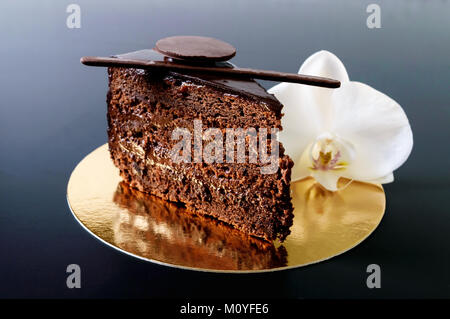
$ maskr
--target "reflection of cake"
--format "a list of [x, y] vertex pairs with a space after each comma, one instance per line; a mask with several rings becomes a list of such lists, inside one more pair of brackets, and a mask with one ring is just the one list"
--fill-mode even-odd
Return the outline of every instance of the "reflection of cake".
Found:
[[283, 246], [276, 248], [272, 243], [248, 236], [237, 230], [225, 224], [214, 219], [193, 214], [176, 204], [168, 202], [151, 195], [142, 193], [131, 188], [123, 182], [119, 185], [114, 197], [114, 202], [125, 209], [118, 217], [114, 226], [115, 241], [119, 247], [148, 258], [194, 267], [209, 268], [229, 270], [253, 270], [286, 266], [286, 252]]
[[[276, 171], [264, 175], [260, 169], [268, 165], [258, 158], [256, 162], [250, 164], [248, 152], [245, 163], [174, 163], [170, 152], [178, 141], [171, 138], [175, 128], [185, 128], [194, 132], [194, 120], [201, 120], [203, 129], [218, 128], [223, 132], [228, 128], [250, 128], [281, 129], [281, 104], [252, 79], [237, 79], [169, 71], [159, 72], [129, 68], [109, 67], [108, 122], [109, 146], [112, 158], [125, 182], [140, 190], [171, 201], [184, 203], [187, 208], [204, 215], [212, 216], [233, 226], [248, 234], [270, 240], [278, 238], [282, 240], [288, 235], [293, 217], [289, 186], [292, 162], [280, 144]], [[150, 50], [145, 50], [149, 60], [162, 59], [160, 54]], [[244, 144], [250, 144], [247, 139]]]

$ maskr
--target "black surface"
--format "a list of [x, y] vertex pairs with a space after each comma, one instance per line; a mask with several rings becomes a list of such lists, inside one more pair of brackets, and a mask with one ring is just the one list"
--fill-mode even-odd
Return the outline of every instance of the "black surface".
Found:
[[[82, 11], [81, 29], [67, 29], [66, 24], [66, 6], [70, 1], [0, 1], [0, 93], [0, 297], [202, 297], [225, 296], [319, 298], [450, 298], [449, 252], [450, 216], [449, 129], [450, 5], [449, 1], [378, 1], [382, 10], [382, 29], [371, 30], [366, 27], [368, 1], [291, 1], [263, 2], [255, 0], [238, 1], [229, 5], [211, 1], [77, 1]], [[415, 140], [413, 152], [407, 163], [397, 171], [395, 184], [386, 185], [387, 211], [381, 225], [370, 238], [351, 251], [329, 261], [299, 269], [267, 274], [247, 275], [206, 274], [173, 269], [144, 262], [122, 254], [104, 245], [85, 232], [72, 217], [66, 202], [66, 185], [72, 169], [89, 152], [106, 142], [106, 69], [81, 66], [79, 58], [85, 55], [106, 55], [148, 48], [159, 38], [182, 33], [217, 37], [236, 46], [239, 53], [232, 61], [241, 66], [295, 72], [306, 57], [322, 48], [333, 52], [343, 60], [352, 79], [362, 81], [391, 96], [403, 106], [411, 122]], [[369, 290], [366, 286], [366, 266], [372, 263], [380, 264], [382, 272], [382, 289]], [[71, 263], [80, 264], [82, 271], [82, 289], [66, 289], [66, 266]]]

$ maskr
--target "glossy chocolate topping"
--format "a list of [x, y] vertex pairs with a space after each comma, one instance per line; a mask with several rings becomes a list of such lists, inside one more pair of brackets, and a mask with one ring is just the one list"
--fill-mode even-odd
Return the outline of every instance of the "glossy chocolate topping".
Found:
[[[199, 73], [198, 71], [185, 71], [181, 72], [177, 71], [168, 71], [168, 74], [174, 74], [188, 81], [199, 84], [207, 84], [213, 86], [227, 94], [234, 94], [243, 96], [265, 102], [270, 109], [278, 113], [282, 110], [282, 106], [280, 103], [274, 96], [270, 94], [258, 83], [252, 79], [244, 78], [236, 78], [231, 76]], [[171, 59], [166, 57], [155, 50], [147, 49], [113, 56], [116, 58], [121, 59], [151, 60], [160, 63], [171, 63]], [[227, 62], [215, 62], [214, 65], [216, 67], [227, 68], [234, 66]]]

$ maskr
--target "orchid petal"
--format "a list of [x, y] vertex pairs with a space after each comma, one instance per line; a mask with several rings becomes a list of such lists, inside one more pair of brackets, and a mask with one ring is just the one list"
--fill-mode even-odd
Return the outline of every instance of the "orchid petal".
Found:
[[[335, 79], [344, 83], [350, 81], [346, 70], [342, 62], [333, 54], [327, 51], [322, 50], [309, 57], [302, 65], [299, 70], [299, 74], [327, 77]], [[311, 86], [307, 87], [303, 87], [302, 94], [302, 99], [304, 103], [314, 109], [315, 112], [319, 112], [320, 116], [320, 120], [318, 123], [320, 131], [328, 131], [332, 123], [331, 99], [334, 90], [327, 88], [314, 87]]]
[[410, 154], [413, 143], [412, 132], [407, 118], [401, 106], [388, 96], [362, 83], [356, 82], [346, 82], [332, 95], [333, 115], [333, 124], [332, 131], [343, 139], [351, 142], [356, 150], [356, 154], [353, 163], [349, 166], [344, 175], [345, 177], [356, 180], [374, 180], [388, 175], [404, 163]]
[[[319, 126], [321, 115], [314, 106], [306, 103], [302, 100], [302, 86], [294, 84], [282, 83], [270, 89], [269, 92], [275, 95], [280, 102], [284, 105], [282, 123], [283, 130], [279, 134], [279, 140], [283, 145], [287, 154], [291, 157], [295, 164], [300, 162], [301, 157], [307, 147], [315, 138], [319, 133]], [[310, 175], [308, 170], [300, 165], [295, 165], [292, 172], [291, 180], [295, 181]]]
[[299, 145], [297, 135], [293, 134], [286, 134], [281, 138], [283, 145], [286, 149], [286, 153], [291, 157], [295, 164], [292, 168], [291, 173], [291, 181], [294, 182], [302, 179], [311, 175], [310, 167], [311, 167], [310, 151], [311, 143], [305, 147], [295, 147]]
[[367, 180], [364, 182], [378, 184], [383, 184], [390, 183], [394, 181], [394, 177], [393, 173], [391, 173], [387, 175], [377, 179], [371, 180]]
[[330, 52], [325, 50], [322, 50], [315, 53], [305, 60], [305, 61], [300, 68], [298, 73], [301, 74], [326, 77], [332, 78], [338, 80], [342, 82], [348, 82], [349, 78], [345, 66], [337, 56]]
[[330, 191], [337, 191], [338, 189], [337, 183], [340, 177], [339, 175], [332, 171], [313, 171], [311, 175], [315, 178], [314, 179], [326, 189]]

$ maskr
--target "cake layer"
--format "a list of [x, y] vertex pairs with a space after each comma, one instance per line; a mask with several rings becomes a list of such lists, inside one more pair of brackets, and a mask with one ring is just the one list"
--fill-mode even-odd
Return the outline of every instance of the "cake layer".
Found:
[[[287, 157], [281, 158], [279, 174], [261, 175], [259, 169], [248, 168], [244, 175], [244, 165], [237, 164], [228, 165], [227, 169], [218, 165], [188, 164], [167, 164], [155, 157], [144, 157], [133, 151], [133, 147], [128, 148], [122, 144], [110, 143], [110, 150], [115, 163], [120, 169], [122, 178], [133, 187], [141, 191], [150, 193], [171, 201], [184, 203], [187, 208], [201, 213], [215, 217], [244, 231], [249, 234], [267, 239], [274, 239], [278, 235], [283, 238], [292, 222], [289, 191], [287, 177], [281, 175], [283, 171], [287, 172], [290, 161]], [[233, 171], [241, 178], [231, 179], [226, 176], [226, 171]]]
[[[293, 218], [289, 187], [292, 162], [280, 146], [276, 170], [270, 174], [261, 174], [261, 168], [268, 165], [259, 160], [253, 163], [179, 163], [173, 163], [170, 152], [177, 141], [172, 139], [172, 132], [177, 128], [184, 128], [193, 131], [194, 120], [201, 120], [204, 129], [214, 127], [224, 132], [228, 128], [255, 128], [259, 138], [259, 128], [281, 128], [280, 113], [268, 106], [265, 100], [250, 94], [241, 94], [235, 89], [226, 90], [226, 86], [219, 88], [216, 83], [210, 84], [207, 80], [172, 72], [151, 74], [147, 71], [122, 68], [109, 68], [110, 88], [108, 95], [108, 132], [111, 155], [122, 176], [127, 183], [141, 191], [150, 193], [165, 199], [184, 203], [187, 208], [201, 214], [212, 216], [233, 226], [251, 235], [271, 240], [278, 238], [282, 240], [288, 235]], [[249, 80], [244, 87], [259, 86], [256, 82]]]

